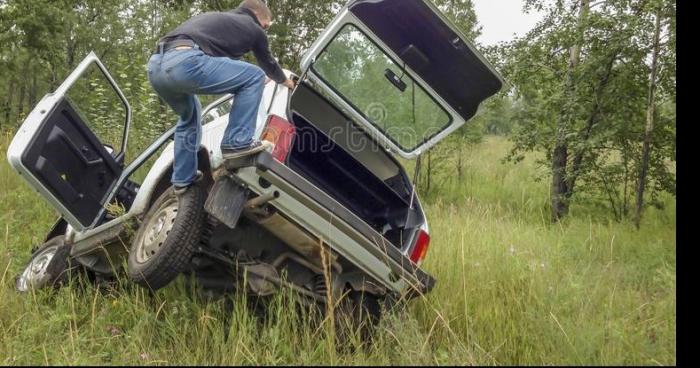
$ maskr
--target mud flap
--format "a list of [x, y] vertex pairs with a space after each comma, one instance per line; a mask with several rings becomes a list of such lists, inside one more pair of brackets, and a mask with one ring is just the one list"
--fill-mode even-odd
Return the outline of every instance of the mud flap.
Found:
[[233, 179], [227, 175], [221, 175], [216, 180], [205, 204], [205, 210], [211, 215], [231, 229], [235, 228], [242, 213], [244, 206], [247, 201], [248, 190]]

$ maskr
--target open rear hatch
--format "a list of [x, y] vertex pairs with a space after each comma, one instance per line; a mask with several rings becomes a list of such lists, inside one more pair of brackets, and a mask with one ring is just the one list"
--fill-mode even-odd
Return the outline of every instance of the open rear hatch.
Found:
[[424, 0], [356, 0], [348, 3], [309, 50], [302, 61], [302, 68], [316, 84], [340, 106], [351, 113], [367, 132], [386, 148], [406, 158], [414, 158], [437, 143], [474, 116], [482, 102], [500, 91], [504, 84], [503, 79], [483, 57], [447, 19], [443, 17], [434, 5]]

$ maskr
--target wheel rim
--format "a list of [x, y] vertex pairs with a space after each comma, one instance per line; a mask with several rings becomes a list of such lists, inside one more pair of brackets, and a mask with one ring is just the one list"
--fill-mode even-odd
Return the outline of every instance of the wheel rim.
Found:
[[27, 291], [31, 288], [41, 287], [49, 282], [51, 276], [47, 272], [48, 265], [51, 263], [60, 245], [56, 245], [54, 246], [48, 247], [32, 258], [30, 262], [22, 273], [18, 278], [16, 282], [16, 288], [20, 291]]
[[154, 216], [151, 216], [148, 222], [144, 224], [141, 230], [141, 235], [138, 237], [135, 249], [137, 262], [142, 264], [148, 262], [152, 257], [156, 255], [163, 245], [172, 228], [176, 218], [178, 209], [178, 202], [176, 196], [164, 202], [158, 209]]

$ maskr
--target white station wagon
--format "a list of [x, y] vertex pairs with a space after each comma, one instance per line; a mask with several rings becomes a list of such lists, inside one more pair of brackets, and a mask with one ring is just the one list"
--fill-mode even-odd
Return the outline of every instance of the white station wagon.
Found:
[[[330, 291], [336, 296], [349, 294], [349, 300], [378, 318], [381, 301], [405, 299], [431, 291], [437, 281], [421, 268], [430, 242], [428, 223], [412, 182], [397, 158], [414, 159], [474, 117], [481, 103], [502, 89], [504, 82], [497, 72], [448, 20], [428, 0], [355, 0], [347, 3], [302, 59], [300, 77], [286, 73], [300, 83], [293, 91], [271, 82], [267, 84], [258, 115], [256, 137], [274, 142], [274, 149], [224, 164], [219, 147], [226, 125], [233, 96], [224, 96], [203, 111], [203, 134], [197, 162], [205, 178], [179, 198], [170, 185], [173, 161], [173, 128], [164, 133], [130, 162], [125, 162], [131, 113], [127, 100], [98, 58], [91, 52], [56, 91], [43, 97], [26, 119], [7, 150], [11, 166], [62, 215], [17, 280], [17, 290], [54, 286], [65, 280], [68, 270], [79, 270], [102, 279], [120, 272], [123, 257], [128, 257], [127, 273], [132, 280], [156, 291], [181, 274], [193, 275], [202, 289], [224, 293], [244, 290], [259, 296], [271, 295], [282, 286], [294, 289], [308, 301], [324, 304]], [[119, 102], [120, 108], [76, 107], [94, 84], [81, 82], [91, 69], [99, 74]], [[119, 134], [107, 134], [97, 122], [103, 118], [114, 122]], [[155, 159], [143, 180], [135, 180], [138, 169]]]

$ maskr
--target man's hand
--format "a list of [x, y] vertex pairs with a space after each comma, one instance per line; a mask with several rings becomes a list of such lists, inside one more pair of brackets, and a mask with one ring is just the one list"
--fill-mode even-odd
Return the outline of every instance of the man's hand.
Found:
[[293, 90], [295, 88], [296, 84], [293, 80], [289, 79], [288, 79], [282, 84], [291, 90]]

